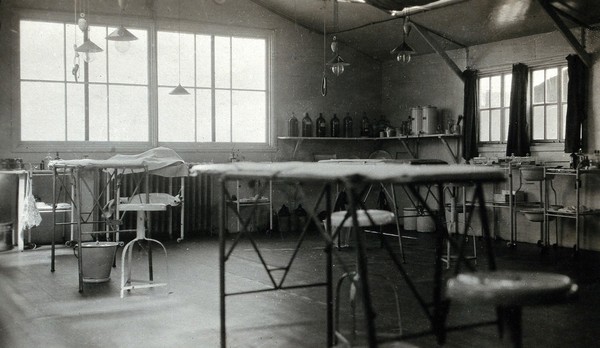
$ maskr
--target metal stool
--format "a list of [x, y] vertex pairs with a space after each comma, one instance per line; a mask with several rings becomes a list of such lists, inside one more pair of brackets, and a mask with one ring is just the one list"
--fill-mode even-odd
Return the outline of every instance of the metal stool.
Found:
[[549, 273], [506, 271], [485, 271], [487, 272], [466, 273], [460, 274], [453, 278], [449, 279], [447, 283], [446, 296], [448, 300], [468, 304], [483, 304], [496, 306], [497, 315], [497, 325], [502, 339], [505, 326], [509, 333], [509, 338], [515, 348], [522, 347], [522, 306], [559, 304], [573, 298], [579, 287], [568, 277], [564, 275]]
[[[345, 338], [338, 330], [339, 324], [340, 291], [345, 279], [350, 281], [349, 301], [351, 306], [353, 323], [352, 330], [352, 339], [354, 339], [356, 334], [356, 323], [355, 318], [357, 287], [356, 285], [359, 281], [357, 272], [345, 272], [339, 279], [336, 287], [335, 316], [334, 328], [336, 339], [340, 341], [345, 346], [350, 346], [350, 341]], [[370, 209], [368, 210], [357, 210], [356, 213], [359, 227], [380, 226], [394, 222], [395, 216], [391, 211]], [[341, 211], [331, 214], [331, 224], [334, 231], [339, 226], [346, 228], [353, 227], [351, 215], [349, 211]], [[379, 276], [390, 286], [394, 293], [396, 304], [396, 308], [398, 319], [398, 326], [401, 334], [402, 327], [401, 322], [398, 293], [396, 288], [390, 280], [383, 276]]]

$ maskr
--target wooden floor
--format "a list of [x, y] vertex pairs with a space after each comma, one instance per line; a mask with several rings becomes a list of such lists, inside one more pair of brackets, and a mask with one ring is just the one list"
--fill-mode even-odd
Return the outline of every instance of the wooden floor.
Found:
[[[50, 252], [47, 246], [23, 252], [13, 250], [0, 252], [0, 347], [219, 347], [218, 244], [216, 239], [194, 239], [179, 243], [167, 242], [168, 270], [164, 267], [164, 260], [155, 252], [155, 281], [168, 280], [168, 288], [132, 290], [122, 300], [119, 296], [120, 267], [114, 268], [110, 282], [98, 284], [86, 284], [82, 295], [77, 291], [77, 261], [70, 248], [59, 248], [56, 272], [50, 273]], [[576, 260], [567, 249], [550, 250], [543, 256], [535, 245], [520, 244], [514, 249], [507, 249], [499, 240], [495, 245], [499, 268], [563, 273], [573, 277], [580, 286], [579, 296], [576, 302], [548, 307], [524, 308], [524, 347], [598, 347], [600, 333], [600, 253], [582, 252]], [[325, 292], [323, 288], [310, 288], [229, 297], [227, 303], [228, 347], [325, 347]], [[428, 328], [426, 319], [400, 276], [385, 257], [376, 236], [368, 236], [369, 263], [374, 304], [378, 314], [376, 321], [380, 333], [387, 334], [416, 332]], [[238, 245], [227, 267], [227, 287], [229, 291], [257, 289], [270, 283], [249, 242], [243, 242]], [[405, 239], [407, 261], [405, 267], [419, 290], [429, 294], [431, 290], [433, 244], [430, 234], [414, 233], [415, 239]], [[313, 234], [303, 245], [286, 283], [295, 284], [310, 281], [323, 281], [325, 276], [322, 243]], [[491, 326], [465, 331], [449, 333], [445, 347], [501, 347], [496, 328]], [[260, 237], [258, 243], [264, 250], [264, 257], [270, 265], [282, 266], [291, 255], [296, 237]], [[448, 324], [488, 320], [495, 318], [493, 308], [451, 305]], [[347, 288], [343, 288], [340, 330], [349, 337], [352, 324]], [[337, 278], [343, 271], [343, 264], [352, 269], [355, 253], [350, 249], [340, 252], [334, 262], [334, 272]], [[406, 342], [418, 347], [438, 347], [434, 337], [426, 336]], [[401, 322], [399, 328], [392, 288], [398, 288]], [[359, 319], [355, 343], [364, 343], [364, 331]], [[139, 248], [134, 259], [143, 266], [145, 258], [144, 249]], [[479, 267], [485, 267], [485, 254], [479, 243]]]

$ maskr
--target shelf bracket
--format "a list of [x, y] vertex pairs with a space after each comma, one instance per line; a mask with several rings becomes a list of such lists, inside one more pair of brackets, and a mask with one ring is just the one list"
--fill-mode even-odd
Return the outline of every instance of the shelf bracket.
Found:
[[459, 163], [458, 152], [458, 146], [459, 142], [457, 140], [457, 149], [456, 154], [454, 151], [446, 139], [445, 139], [440, 135], [438, 138], [445, 146], [448, 152], [452, 158], [455, 164], [457, 164]]
[[403, 146], [413, 159], [417, 159], [418, 157], [418, 139], [417, 141], [414, 150], [410, 148], [408, 144], [406, 139], [404, 139], [400, 138], [400, 141]]
[[303, 141], [303, 139], [299, 138], [301, 139], [297, 139], [296, 141], [292, 155], [292, 158], [293, 160], [296, 159], [296, 155], [298, 150], [300, 146]]

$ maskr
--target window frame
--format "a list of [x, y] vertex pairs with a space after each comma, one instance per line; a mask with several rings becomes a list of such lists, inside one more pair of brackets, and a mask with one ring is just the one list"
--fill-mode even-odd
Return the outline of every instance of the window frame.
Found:
[[[558, 75], [561, 75], [561, 69], [568, 66], [563, 57], [555, 57], [553, 58], [531, 62], [524, 62], [528, 67], [529, 71], [527, 91], [527, 120], [529, 127], [528, 134], [532, 148], [538, 149], [533, 151], [561, 151], [564, 142], [564, 138], [557, 140], [533, 140], [533, 97], [532, 93], [533, 89], [532, 76], [534, 70], [554, 68], [558, 68], [559, 72]], [[480, 131], [480, 120], [479, 115], [480, 109], [478, 100], [477, 137], [477, 141], [480, 151], [495, 151], [499, 146], [507, 144], [506, 140], [500, 142], [496, 141], [483, 142], [479, 139]], [[479, 99], [479, 78], [495, 76], [502, 74], [512, 73], [511, 66], [506, 67], [499, 67], [487, 69], [481, 69], [478, 77], [477, 94]], [[561, 91], [562, 85], [558, 85], [558, 98], [561, 98]], [[562, 120], [559, 120], [559, 128], [563, 126]], [[559, 138], [562, 136], [559, 129]], [[562, 108], [558, 112], [562, 113]]]
[[[510, 103], [510, 93], [509, 96], [508, 106], [505, 106], [505, 75], [512, 75], [512, 71], [508, 68], [505, 69], [489, 71], [480, 74], [477, 78], [477, 94], [478, 98], [477, 115], [478, 115], [477, 122], [477, 139], [480, 146], [499, 144], [506, 144], [508, 135], [509, 134], [502, 134], [507, 132], [509, 119]], [[481, 131], [481, 114], [482, 108], [480, 107], [481, 103], [479, 99], [480, 93], [480, 80], [483, 78], [490, 78], [500, 76], [501, 78], [500, 105], [499, 107], [488, 106], [485, 110], [490, 110], [490, 120], [491, 118], [491, 111], [499, 109], [502, 124], [501, 131], [501, 140], [503, 135], [504, 135], [504, 140], [496, 141], [481, 141], [480, 137]], [[511, 81], [512, 83], [512, 76]]]
[[[122, 21], [137, 29], [148, 30], [148, 132], [149, 142], [83, 141], [21, 141], [20, 47], [20, 38], [18, 31], [21, 20], [53, 22], [69, 24], [73, 22], [73, 14], [64, 12], [50, 12], [26, 9], [15, 9], [10, 24], [17, 34], [12, 36], [10, 48], [12, 53], [12, 84], [19, 87], [12, 90], [12, 136], [13, 152], [89, 152], [142, 151], [152, 147], [166, 146], [178, 151], [191, 152], [216, 152], [229, 151], [233, 148], [258, 152], [274, 152], [276, 140], [274, 135], [275, 121], [273, 114], [272, 82], [273, 76], [273, 49], [274, 31], [265, 29], [234, 27], [187, 21], [179, 21], [171, 19], [159, 19], [155, 21], [147, 18], [115, 15], [111, 16], [88, 14], [87, 18], [90, 25], [119, 26]], [[247, 37], [251, 38], [258, 37], [266, 40], [266, 121], [265, 127], [266, 137], [265, 142], [257, 143], [227, 142], [158, 142], [158, 126], [157, 39], [157, 34], [159, 30], [188, 32], [186, 33]]]
[[[562, 72], [565, 67], [567, 70], [567, 79], [568, 77], [568, 66], [566, 61], [553, 63], [543, 64], [529, 67], [529, 83], [528, 90], [529, 100], [528, 104], [529, 122], [530, 126], [529, 135], [532, 143], [546, 144], [557, 143], [564, 143], [564, 126], [567, 112], [563, 113], [563, 104], [567, 105], [567, 100], [563, 100], [562, 77]], [[543, 106], [545, 110], [544, 113], [544, 125], [547, 122], [546, 109], [548, 105], [557, 105], [557, 129], [558, 139], [533, 139], [533, 128], [534, 106]], [[555, 103], [549, 103], [546, 101], [547, 81], [544, 77], [544, 102], [542, 103], [534, 104], [533, 97], [533, 91], [534, 87], [533, 82], [533, 75], [534, 71], [543, 70], [545, 77], [546, 70], [556, 68], [557, 70], [557, 99]], [[546, 129], [544, 127], [544, 133], [546, 133]]]

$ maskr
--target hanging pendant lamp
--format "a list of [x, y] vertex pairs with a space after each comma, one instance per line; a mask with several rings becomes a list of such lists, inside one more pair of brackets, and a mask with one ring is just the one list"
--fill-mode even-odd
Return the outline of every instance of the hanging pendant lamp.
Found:
[[411, 26], [410, 26], [408, 17], [405, 17], [403, 27], [403, 39], [401, 44], [393, 49], [392, 49], [390, 53], [396, 56], [397, 61], [403, 63], [409, 63], [412, 55], [416, 53], [416, 52], [411, 46], [406, 43], [406, 38], [410, 32]]
[[191, 94], [181, 85], [181, 44], [180, 21], [180, 1], [178, 1], [178, 77], [179, 75], [178, 80], [179, 81], [178, 86], [173, 89], [169, 94], [172, 95], [187, 95]]
[[[125, 26], [121, 23], [118, 28], [116, 29], [105, 38], [110, 41], [115, 41], [115, 47], [119, 52], [123, 53], [129, 50], [130, 46], [130, 42], [138, 39], [137, 37], [124, 27]], [[120, 14], [120, 19], [122, 23], [123, 14], [127, 5], [126, 0], [119, 0]]]
[[91, 62], [94, 58], [93, 54], [98, 53], [104, 50], [90, 40], [87, 33], [89, 30], [89, 26], [87, 20], [85, 16], [85, 12], [81, 12], [79, 20], [78, 18], [77, 24], [79, 28], [84, 34], [84, 42], [79, 46], [75, 48], [75, 52], [82, 53], [86, 62]]

